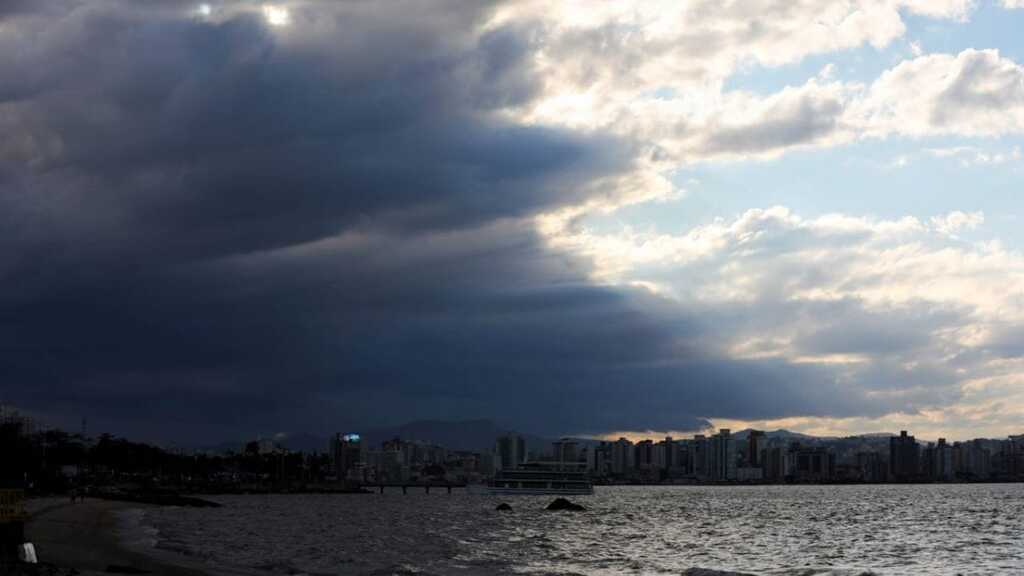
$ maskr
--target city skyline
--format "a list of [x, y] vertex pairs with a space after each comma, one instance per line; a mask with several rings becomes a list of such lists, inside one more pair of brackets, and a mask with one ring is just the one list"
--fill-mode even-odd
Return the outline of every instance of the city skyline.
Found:
[[[647, 440], [659, 440], [667, 437], [686, 438], [698, 435], [712, 435], [722, 428], [739, 432], [751, 430], [773, 433], [786, 433], [820, 439], [835, 438], [897, 436], [899, 427], [890, 430], [858, 430], [807, 428], [799, 425], [800, 419], [776, 421], [716, 421], [709, 420], [709, 426], [690, 430], [638, 430], [587, 434], [561, 433], [546, 435], [550, 438], [573, 438], [592, 441], [613, 441], [623, 438], [636, 442]], [[539, 438], [544, 436], [535, 431], [500, 425], [488, 419], [477, 418], [465, 420], [421, 420], [399, 423], [369, 425], [369, 429], [379, 434], [381, 430], [397, 431], [409, 426], [427, 426], [438, 425], [449, 428], [471, 423], [485, 423], [494, 429]], [[308, 430], [271, 431], [265, 430], [241, 431], [230, 437], [207, 439], [221, 445], [242, 442], [244, 438], [277, 441], [295, 437], [302, 438], [305, 442], [323, 440], [336, 433], [312, 433]], [[24, 420], [33, 429], [61, 428], [60, 426], [14, 406], [0, 402], [0, 420], [7, 416], [13, 416]], [[987, 436], [983, 435], [945, 436], [926, 427], [923, 434], [919, 428], [917, 436], [927, 442], [941, 438], [951, 441], [966, 441], [981, 438], [1000, 438], [1024, 434], [1024, 427], [1019, 427], [1004, 435]], [[144, 435], [134, 438], [164, 446], [183, 445], [176, 439], [155, 439]], [[80, 420], [80, 433], [85, 436], [88, 419]], [[365, 430], [366, 426], [351, 426], [345, 429], [350, 431]], [[118, 433], [112, 430], [101, 430], [102, 433]], [[197, 444], [184, 443], [195, 448]], [[394, 431], [392, 435], [402, 435]]]
[[897, 434], [822, 438], [779, 431], [721, 429], [688, 437], [667, 437], [645, 440], [528, 437], [513, 431], [495, 432], [485, 439], [446, 438], [443, 432], [426, 430], [385, 433], [338, 432], [311, 449], [288, 447], [288, 438], [259, 438], [231, 448], [170, 451], [103, 433], [95, 437], [42, 427], [10, 408], [0, 410], [0, 429], [17, 457], [10, 460], [25, 472], [14, 474], [29, 484], [40, 482], [42, 490], [63, 487], [76, 478], [116, 482], [143, 473], [165, 482], [189, 485], [191, 490], [231, 494], [253, 490], [264, 492], [357, 492], [368, 486], [399, 486], [405, 493], [409, 486], [463, 487], [503, 481], [505, 489], [517, 489], [517, 478], [551, 478], [550, 473], [570, 473], [580, 482], [607, 484], [767, 484], [1024, 482], [1024, 433], [998, 439], [977, 438], [965, 441], [923, 440], [903, 429]]
[[[908, 431], [880, 431], [846, 434], [817, 434], [782, 428], [775, 429], [751, 427], [740, 428], [712, 427], [689, 431], [653, 431], [595, 435], [579, 435], [567, 434], [544, 436], [500, 426], [488, 420], [466, 420], [462, 421], [416, 421], [397, 426], [372, 427], [368, 429], [349, 427], [324, 436], [280, 432], [269, 434], [257, 433], [244, 438], [222, 439], [214, 445], [183, 446], [173, 443], [155, 445], [174, 450], [211, 454], [234, 451], [237, 447], [256, 443], [261, 451], [292, 446], [287, 449], [294, 452], [320, 452], [323, 444], [332, 446], [336, 439], [352, 438], [364, 445], [383, 446], [392, 441], [432, 444], [450, 450], [473, 452], [480, 449], [482, 433], [487, 439], [482, 444], [490, 444], [490, 438], [529, 438], [529, 442], [513, 448], [495, 448], [496, 454], [502, 450], [511, 450], [521, 456], [511, 461], [519, 461], [528, 453], [533, 454], [535, 450], [528, 447], [566, 441], [583, 442], [589, 445], [627, 441], [634, 445], [642, 443], [657, 443], [668, 439], [683, 442], [700, 437], [712, 437], [724, 431], [747, 440], [752, 434], [774, 444], [805, 441], [814, 443], [861, 439], [874, 442], [899, 437]], [[10, 405], [0, 404], [0, 424], [19, 427], [25, 435], [61, 429], [38, 420]], [[1015, 433], [995, 437], [977, 436], [962, 438], [930, 437], [915, 432], [912, 436], [921, 447], [944, 442], [959, 444], [980, 441], [1003, 441], [1009, 438], [1024, 442], [1024, 426]], [[83, 423], [83, 428], [73, 432], [83, 439], [105, 436], [118, 437], [106, 430], [91, 435]], [[130, 438], [134, 441], [150, 442], [144, 438]], [[291, 444], [297, 439], [299, 446]], [[448, 444], [453, 443], [459, 448], [454, 448]]]
[[507, 433], [495, 437], [493, 449], [449, 452], [443, 444], [395, 437], [374, 445], [358, 435], [337, 433], [330, 441], [331, 468], [338, 477], [362, 485], [395, 483], [409, 482], [418, 466], [437, 474], [447, 467], [460, 471], [445, 473], [444, 481], [479, 482], [491, 478], [504, 480], [503, 489], [520, 487], [514, 474], [533, 474], [536, 480], [551, 472], [569, 472], [599, 482], [614, 484], [678, 484], [707, 483], [730, 484], [987, 482], [1018, 482], [1024, 479], [1024, 434], [1006, 438], [948, 442], [942, 437], [936, 442], [922, 442], [904, 430], [897, 435], [838, 438], [819, 438], [750, 430], [735, 434], [724, 428], [711, 435], [697, 434], [690, 438], [667, 437], [634, 442], [625, 438], [592, 442], [572, 438], [550, 439], [545, 447], [531, 446], [521, 434]]

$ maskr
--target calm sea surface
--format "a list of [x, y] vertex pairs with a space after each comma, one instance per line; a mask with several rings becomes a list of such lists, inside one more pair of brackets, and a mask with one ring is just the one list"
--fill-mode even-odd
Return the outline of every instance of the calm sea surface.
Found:
[[[1000, 485], [697, 487], [597, 487], [594, 496], [573, 498], [589, 509], [581, 513], [543, 511], [551, 497], [494, 497], [436, 491], [428, 495], [412, 490], [405, 496], [398, 490], [381, 495], [240, 496], [217, 498], [226, 505], [218, 509], [154, 508], [137, 519], [158, 549], [186, 554], [213, 568], [253, 570], [269, 574], [679, 574], [698, 569], [772, 575], [852, 574], [907, 575], [1024, 574], [1024, 485]], [[512, 504], [513, 512], [495, 512], [494, 507], [502, 501]]]

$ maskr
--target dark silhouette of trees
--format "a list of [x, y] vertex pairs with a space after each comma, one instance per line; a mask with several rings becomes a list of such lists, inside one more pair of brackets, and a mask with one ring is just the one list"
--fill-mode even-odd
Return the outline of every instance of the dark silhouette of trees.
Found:
[[329, 473], [329, 458], [325, 455], [277, 450], [271, 453], [260, 454], [257, 443], [248, 444], [241, 453], [219, 455], [175, 453], [150, 444], [135, 442], [106, 433], [91, 441], [57, 429], [34, 434], [25, 434], [17, 424], [0, 424], [0, 487], [22, 488], [34, 493], [64, 492], [77, 487], [127, 486], [148, 491], [177, 490], [231, 491], [243, 487], [256, 490], [288, 489], [294, 485], [321, 482]]

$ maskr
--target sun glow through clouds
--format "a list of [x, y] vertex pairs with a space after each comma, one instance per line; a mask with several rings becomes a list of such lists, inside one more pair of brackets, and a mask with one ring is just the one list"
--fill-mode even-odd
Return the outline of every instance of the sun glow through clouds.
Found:
[[269, 24], [273, 26], [287, 26], [290, 22], [290, 13], [286, 8], [277, 6], [265, 5], [263, 9], [264, 16]]

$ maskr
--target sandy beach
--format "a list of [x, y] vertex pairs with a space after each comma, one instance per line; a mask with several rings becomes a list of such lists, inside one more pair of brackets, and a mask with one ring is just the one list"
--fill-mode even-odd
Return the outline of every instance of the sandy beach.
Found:
[[66, 498], [34, 500], [29, 503], [30, 519], [26, 527], [26, 540], [34, 544], [40, 561], [68, 569], [75, 569], [84, 574], [127, 573], [145, 573], [170, 576], [206, 576], [206, 572], [197, 567], [187, 567], [187, 557], [170, 562], [129, 550], [119, 541], [117, 511], [145, 508], [146, 505], [92, 499], [72, 504]]

